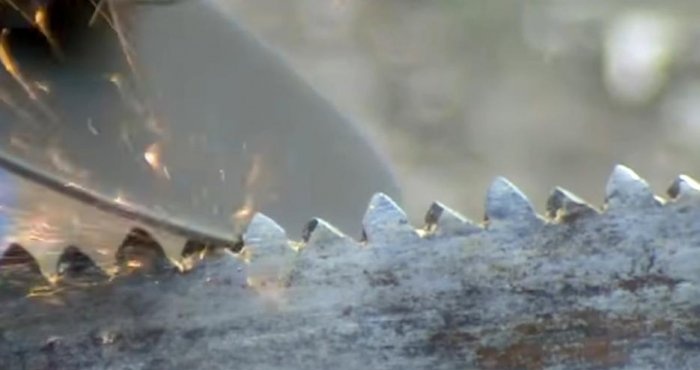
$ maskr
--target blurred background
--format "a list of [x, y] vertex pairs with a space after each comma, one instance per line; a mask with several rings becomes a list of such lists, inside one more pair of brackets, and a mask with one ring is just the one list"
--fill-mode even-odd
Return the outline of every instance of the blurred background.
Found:
[[700, 175], [700, 3], [687, 1], [558, 1], [369, 0], [219, 0], [224, 10], [278, 51], [297, 72], [337, 106], [369, 131], [395, 164], [406, 194], [404, 205], [414, 221], [419, 222], [431, 200], [441, 200], [474, 219], [481, 219], [485, 191], [495, 176], [505, 176], [528, 194], [538, 210], [543, 210], [548, 192], [555, 186], [560, 185], [601, 206], [606, 179], [615, 163], [627, 164], [650, 182], [657, 193], [663, 193], [677, 174]]

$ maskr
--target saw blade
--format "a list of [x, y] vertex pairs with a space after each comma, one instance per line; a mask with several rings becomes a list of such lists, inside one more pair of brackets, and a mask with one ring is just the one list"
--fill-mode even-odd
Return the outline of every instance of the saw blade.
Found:
[[668, 201], [654, 195], [646, 182], [625, 166], [617, 166], [607, 182], [605, 204], [599, 210], [564, 189], [556, 188], [548, 200], [548, 215], [538, 215], [526, 197], [505, 178], [496, 178], [487, 192], [483, 222], [473, 222], [438, 202], [429, 207], [424, 226], [416, 229], [409, 224], [405, 213], [389, 196], [379, 193], [371, 199], [361, 222], [365, 238], [355, 241], [321, 218], [312, 219], [298, 238], [289, 238], [286, 231], [265, 214], [255, 214], [242, 236], [240, 250], [189, 245], [183, 250], [181, 262], [169, 260], [149, 231], [134, 229], [118, 248], [112, 273], [103, 271], [75, 246], [62, 253], [56, 278], [45, 280], [32, 256], [17, 244], [8, 247], [0, 261], [3, 286], [0, 290], [0, 365], [5, 368], [151, 369], [230, 368], [231, 364], [251, 369], [366, 368], [437, 369], [633, 369], [649, 367], [657, 369], [696, 368], [700, 359], [695, 349], [700, 301], [700, 276], [697, 272], [700, 205], [700, 186], [687, 176], [679, 176], [670, 188]]

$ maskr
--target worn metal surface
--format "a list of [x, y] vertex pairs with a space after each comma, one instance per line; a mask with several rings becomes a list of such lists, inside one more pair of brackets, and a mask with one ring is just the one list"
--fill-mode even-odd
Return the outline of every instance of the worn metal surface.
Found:
[[105, 275], [74, 248], [62, 258], [58, 276], [46, 291], [26, 297], [20, 289], [35, 286], [43, 278], [29, 256], [16, 247], [0, 261], [3, 288], [0, 303], [0, 369], [358, 369], [700, 369], [700, 325], [697, 314], [700, 304], [700, 189], [692, 180], [681, 175], [669, 191], [669, 202], [656, 198], [644, 181], [624, 166], [617, 166], [607, 183], [605, 206], [602, 213], [561, 188], [553, 191], [546, 218], [535, 214], [526, 197], [504, 178], [496, 179], [486, 195], [485, 223], [472, 223], [437, 202], [428, 211], [426, 227], [416, 230], [408, 224], [405, 214], [385, 194], [374, 195], [362, 221], [366, 240], [360, 243], [345, 236], [323, 220], [312, 220], [299, 242], [289, 241], [283, 229], [261, 213], [254, 217], [243, 237], [244, 247], [238, 252], [189, 248], [181, 268], [175, 269], [147, 236], [125, 242], [116, 254], [119, 271], [106, 282]]

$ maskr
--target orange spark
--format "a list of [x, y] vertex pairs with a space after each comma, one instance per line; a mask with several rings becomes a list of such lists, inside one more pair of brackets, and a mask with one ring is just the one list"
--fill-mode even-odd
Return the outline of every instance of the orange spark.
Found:
[[63, 59], [63, 55], [61, 51], [57, 41], [53, 36], [48, 23], [48, 15], [47, 10], [45, 6], [39, 6], [35, 13], [34, 18], [34, 22], [36, 26], [49, 43], [53, 53], [60, 59]]
[[168, 168], [162, 161], [162, 146], [159, 142], [155, 142], [148, 146], [143, 155], [145, 160], [155, 173], [163, 177], [169, 181], [172, 177]]
[[8, 38], [10, 33], [9, 29], [4, 28], [0, 34], [0, 62], [4, 65], [5, 69], [22, 87], [33, 101], [39, 99], [30, 85], [22, 75], [18, 64], [12, 55], [10, 51]]
[[151, 168], [156, 171], [160, 170], [161, 164], [160, 158], [161, 156], [161, 146], [157, 143], [152, 143], [147, 149], [144, 153], [144, 158]]
[[243, 205], [233, 213], [232, 217], [234, 222], [234, 226], [237, 231], [241, 231], [244, 225], [248, 223], [254, 214], [256, 208], [253, 188], [258, 182], [260, 178], [262, 166], [262, 157], [259, 155], [254, 155], [253, 157], [251, 166], [245, 178], [245, 189], [246, 193]]

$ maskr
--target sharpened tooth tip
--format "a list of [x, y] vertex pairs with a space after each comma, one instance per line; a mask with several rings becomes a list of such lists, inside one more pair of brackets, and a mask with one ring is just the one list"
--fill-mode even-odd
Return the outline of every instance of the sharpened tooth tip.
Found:
[[12, 243], [5, 249], [0, 257], [0, 268], [18, 266], [24, 266], [40, 274], [40, 269], [37, 261], [26, 249], [18, 244]]
[[108, 275], [87, 255], [78, 248], [74, 246], [68, 246], [63, 252], [59, 258], [57, 263], [56, 270], [59, 277], [63, 280], [89, 280], [100, 281], [108, 279]]
[[527, 197], [514, 185], [510, 181], [503, 177], [497, 177], [492, 183], [488, 190], [486, 202], [486, 219], [490, 224], [507, 223], [521, 223], [525, 226], [529, 226], [533, 223], [542, 223], [541, 219], [536, 213], [533, 206]]
[[446, 206], [440, 202], [433, 202], [429, 208], [425, 216], [426, 229], [436, 235], [468, 235], [480, 231], [481, 228], [465, 217], [457, 212]]
[[363, 230], [363, 234], [369, 243], [382, 243], [392, 240], [396, 241], [396, 238], [418, 238], [418, 234], [410, 224], [406, 213], [390, 197], [383, 193], [376, 193], [371, 199], [362, 221]]
[[261, 213], [256, 213], [247, 226], [243, 235], [243, 239], [246, 245], [255, 245], [263, 243], [287, 243], [287, 236], [285, 230], [273, 220], [267, 216]]
[[607, 209], [611, 209], [642, 208], [658, 206], [662, 203], [652, 192], [648, 183], [629, 168], [623, 165], [616, 165], [613, 170], [606, 185], [606, 203]]
[[120, 246], [117, 251], [115, 257], [120, 274], [129, 274], [137, 272], [148, 274], [156, 274], [168, 272], [174, 270], [175, 266], [168, 258], [162, 246], [154, 239], [150, 233], [140, 228], [133, 228], [129, 233]]
[[546, 207], [548, 216], [554, 220], [569, 221], [582, 216], [596, 214], [597, 212], [595, 209], [579, 197], [563, 188], [556, 187], [549, 196]]
[[0, 256], [0, 293], [0, 297], [8, 296], [13, 297], [23, 296], [29, 293], [34, 288], [44, 286], [48, 286], [49, 282], [43, 274], [37, 261], [27, 250], [18, 244], [12, 243]]
[[314, 218], [305, 225], [302, 234], [302, 240], [308, 244], [313, 244], [321, 241], [326, 242], [345, 238], [345, 235], [339, 230], [324, 220], [319, 218]]
[[679, 201], [689, 200], [694, 199], [700, 199], [700, 185], [697, 181], [690, 177], [686, 175], [679, 175], [676, 179], [668, 189], [667, 194], [673, 199]]
[[315, 218], [308, 223], [304, 229], [303, 234], [303, 240], [306, 244], [303, 250], [306, 254], [311, 253], [315, 255], [320, 255], [324, 256], [333, 255], [338, 255], [352, 249], [348, 246], [355, 244], [352, 240], [335, 227], [324, 220], [319, 218]]

